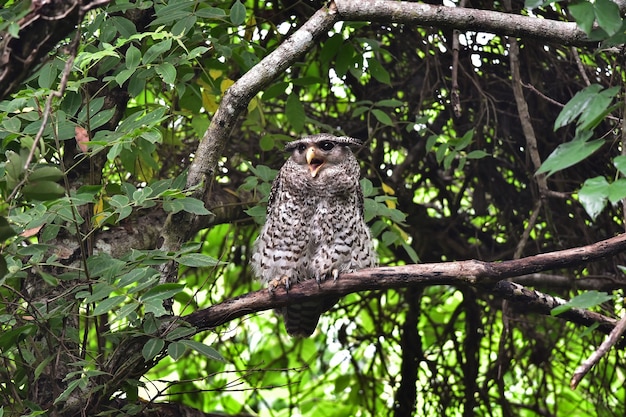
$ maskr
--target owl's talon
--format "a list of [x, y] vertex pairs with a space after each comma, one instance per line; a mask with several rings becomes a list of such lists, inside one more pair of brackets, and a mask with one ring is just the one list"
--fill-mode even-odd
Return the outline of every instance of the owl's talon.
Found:
[[282, 275], [282, 276], [274, 278], [268, 282], [268, 287], [267, 287], [270, 294], [271, 295], [273, 295], [276, 289], [281, 286], [281, 285], [285, 287], [286, 291], [288, 292], [290, 287], [289, 282], [289, 277], [285, 275]]

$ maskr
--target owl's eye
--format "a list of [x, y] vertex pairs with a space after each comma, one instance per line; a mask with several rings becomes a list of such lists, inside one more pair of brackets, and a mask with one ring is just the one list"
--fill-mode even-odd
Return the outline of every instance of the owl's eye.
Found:
[[325, 151], [329, 151], [334, 148], [335, 144], [332, 142], [326, 141], [324, 141], [320, 143], [320, 148]]
[[306, 145], [302, 143], [298, 145], [297, 149], [299, 152], [303, 152], [306, 148]]

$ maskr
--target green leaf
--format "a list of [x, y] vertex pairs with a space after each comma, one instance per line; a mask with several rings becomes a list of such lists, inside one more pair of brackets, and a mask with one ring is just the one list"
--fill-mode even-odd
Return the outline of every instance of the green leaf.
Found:
[[589, 106], [581, 115], [578, 123], [577, 130], [593, 129], [602, 121], [606, 118], [606, 115], [613, 111], [618, 106], [610, 106], [614, 98], [621, 88], [616, 86], [605, 90], [596, 95]]
[[594, 9], [598, 24], [599, 27], [606, 31], [609, 36], [615, 35], [622, 27], [622, 19], [620, 15], [620, 11], [618, 5], [614, 2], [610, 0], [596, 0], [594, 4]]
[[169, 341], [175, 341], [175, 340], [190, 336], [197, 332], [197, 327], [185, 326], [185, 322], [182, 322], [180, 326], [170, 331], [165, 335], [165, 339]]
[[389, 73], [381, 64], [378, 60], [374, 58], [370, 58], [367, 62], [368, 62], [368, 69], [372, 76], [378, 81], [385, 84], [391, 84], [391, 79]]
[[472, 151], [466, 155], [466, 158], [471, 159], [481, 159], [489, 155], [490, 154], [482, 150], [474, 150], [476, 151]]
[[197, 19], [196, 15], [189, 15], [177, 21], [172, 28], [171, 31], [174, 36], [185, 36], [196, 23]]
[[51, 61], [48, 63], [44, 64], [40, 72], [38, 79], [39, 86], [42, 88], [47, 89], [51, 88], [56, 79], [57, 75], [57, 70]]
[[199, 215], [209, 215], [212, 213], [208, 210], [207, 210], [204, 204], [201, 200], [191, 197], [186, 197], [178, 200], [182, 205], [184, 211], [194, 214]]
[[275, 145], [275, 143], [273, 135], [266, 135], [262, 136], [259, 142], [259, 144], [261, 148], [261, 150], [265, 151], [269, 151], [273, 149]]
[[554, 124], [554, 130], [555, 130], [568, 124], [574, 120], [593, 102], [594, 98], [603, 87], [597, 84], [592, 84], [577, 93], [564, 107], [561, 111]]
[[393, 126], [393, 122], [389, 115], [385, 112], [379, 109], [372, 109], [371, 112], [375, 117], [378, 121], [388, 126]]
[[182, 357], [187, 349], [186, 345], [184, 343], [180, 342], [173, 342], [168, 345], [167, 350], [169, 356], [175, 361]]
[[208, 215], [212, 213], [206, 209], [201, 201], [191, 197], [185, 197], [183, 198], [177, 198], [165, 200], [163, 203], [164, 210], [173, 213], [177, 213], [183, 210], [197, 215]]
[[132, 74], [141, 61], [141, 51], [135, 46], [131, 44], [128, 48], [125, 55], [125, 64], [127, 69], [131, 70], [131, 74]]
[[111, 311], [120, 304], [126, 299], [126, 295], [118, 295], [120, 296], [115, 296], [104, 300], [98, 303], [91, 314], [94, 316], [102, 315]]
[[143, 56], [142, 61], [145, 65], [153, 62], [154, 60], [165, 52], [170, 50], [172, 45], [172, 39], [166, 39], [157, 43], [149, 48]]
[[285, 114], [289, 122], [293, 128], [297, 132], [301, 132], [303, 129], [305, 121], [305, 112], [304, 107], [299, 98], [297, 94], [292, 92], [288, 97], [286, 101]]
[[40, 166], [35, 168], [33, 172], [28, 175], [28, 180], [32, 182], [41, 181], [50, 181], [54, 182], [58, 181], [63, 177], [63, 173], [58, 167], [54, 166]]
[[585, 159], [595, 152], [605, 143], [605, 139], [598, 139], [591, 141], [587, 141], [583, 138], [579, 138], [566, 143], [559, 145], [548, 157], [543, 163], [536, 173], [537, 174], [545, 173], [549, 176], [559, 171], [574, 165]]
[[626, 155], [622, 155], [615, 157], [613, 161], [613, 165], [619, 170], [622, 175], [626, 175]]
[[585, 181], [578, 194], [578, 199], [588, 214], [594, 220], [600, 212], [604, 209], [609, 193], [609, 185], [604, 177], [600, 176], [588, 179]]
[[57, 403], [65, 401], [70, 395], [81, 383], [82, 382], [80, 378], [74, 380], [70, 382], [65, 390], [54, 400], [53, 404], [57, 405]]
[[33, 182], [26, 185], [22, 188], [22, 192], [25, 198], [40, 201], [47, 201], [59, 198], [65, 195], [65, 189], [57, 183], [52, 181], [39, 181], [37, 182]]
[[203, 7], [200, 5], [198, 10], [194, 13], [199, 17], [209, 19], [220, 19], [225, 17], [227, 15], [223, 9], [212, 7]]
[[87, 258], [87, 266], [91, 278], [103, 277], [107, 279], [113, 278], [123, 268], [125, 264], [123, 261], [113, 258], [109, 255], [103, 252]]
[[227, 361], [214, 349], [202, 343], [196, 341], [190, 340], [182, 340], [179, 342], [186, 346], [200, 353], [206, 357], [215, 360], [226, 363]]
[[11, 227], [8, 221], [2, 216], [0, 216], [0, 242], [2, 242], [11, 237], [16, 235], [17, 234], [15, 230]]
[[155, 67], [157, 74], [162, 78], [165, 83], [173, 85], [176, 81], [176, 77], [177, 73], [176, 69], [171, 63], [167, 62], [163, 62]]
[[364, 197], [370, 197], [376, 193], [376, 192], [372, 183], [369, 179], [365, 178], [364, 178], [360, 180], [360, 183], [362, 191]]
[[571, 2], [568, 6], [568, 10], [574, 18], [578, 26], [588, 35], [590, 35], [593, 28], [593, 24], [595, 20], [594, 7], [590, 2], [586, 1], [581, 1], [577, 2]]
[[6, 131], [15, 133], [20, 131], [21, 124], [21, 120], [17, 117], [11, 117], [7, 118], [2, 119], [2, 126]]
[[220, 264], [220, 261], [210, 256], [199, 253], [191, 253], [189, 254], [184, 254], [179, 257], [175, 258], [178, 263], [189, 267], [211, 267]]
[[154, 300], [163, 300], [171, 298], [180, 292], [184, 290], [184, 285], [180, 284], [170, 283], [166, 283], [155, 286], [148, 291], [140, 297], [140, 302], [146, 302]]
[[142, 354], [145, 360], [149, 361], [156, 357], [165, 347], [165, 341], [161, 339], [157, 338], [150, 338], [142, 348]]
[[125, 69], [121, 71], [114, 77], [116, 82], [120, 87], [135, 73], [135, 69]]
[[99, 112], [90, 118], [89, 125], [91, 129], [96, 129], [94, 128], [100, 127], [109, 122], [113, 116], [116, 110], [115, 108], [109, 108], [111, 109], [106, 109]]
[[525, 8], [530, 9], [538, 8], [551, 3], [555, 2], [556, 0], [545, 1], [543, 0], [525, 0]]
[[134, 312], [139, 308], [140, 304], [133, 301], [128, 304], [123, 305], [116, 313], [114, 317], [111, 320], [112, 322], [121, 320], [125, 319], [128, 315]]
[[613, 204], [617, 203], [626, 197], [626, 178], [620, 178], [609, 185], [608, 192], [608, 197], [609, 201]]
[[13, 347], [22, 337], [22, 335], [28, 335], [36, 331], [36, 326], [33, 324], [23, 326], [4, 331], [0, 333], [0, 350], [5, 351], [8, 349]]
[[145, 314], [151, 314], [155, 317], [160, 317], [168, 314], [163, 305], [163, 301], [157, 299], [153, 299], [145, 302], [143, 304]]
[[81, 296], [85, 296], [84, 303], [92, 303], [97, 302], [109, 297], [114, 290], [111, 286], [105, 283], [96, 283], [92, 288], [92, 292], [90, 295], [88, 291], [80, 292], [75, 297]]
[[230, 19], [232, 24], [236, 26], [242, 25], [245, 20], [246, 16], [246, 9], [244, 5], [240, 0], [236, 0], [232, 6], [230, 10]]
[[573, 308], [588, 309], [599, 305], [607, 301], [610, 301], [613, 297], [604, 292], [599, 292], [595, 290], [592, 290], [581, 294], [573, 298], [565, 304], [552, 308], [551, 315], [555, 316]]
[[396, 108], [400, 107], [404, 105], [404, 102], [394, 99], [386, 99], [378, 101], [377, 101], [374, 106], [383, 107], [387, 107]]
[[254, 166], [250, 165], [249, 167], [252, 172], [264, 182], [269, 182], [273, 181], [276, 176], [278, 171], [271, 168], [265, 165], [260, 165]]

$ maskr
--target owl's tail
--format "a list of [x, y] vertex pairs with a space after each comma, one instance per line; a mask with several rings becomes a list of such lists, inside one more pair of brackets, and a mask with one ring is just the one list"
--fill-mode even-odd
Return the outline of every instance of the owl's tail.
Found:
[[282, 308], [281, 313], [283, 316], [286, 330], [289, 335], [293, 337], [309, 337], [315, 330], [321, 314], [327, 311], [337, 303], [338, 299], [334, 298], [333, 299], [320, 301], [319, 300], [311, 301], [295, 304]]

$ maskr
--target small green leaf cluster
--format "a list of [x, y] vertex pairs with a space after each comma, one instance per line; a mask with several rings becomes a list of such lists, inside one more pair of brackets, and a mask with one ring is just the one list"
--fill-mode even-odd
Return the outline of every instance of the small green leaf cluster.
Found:
[[461, 137], [453, 137], [446, 135], [432, 135], [427, 139], [426, 148], [429, 151], [434, 151], [438, 163], [443, 165], [444, 170], [451, 170], [453, 162], [457, 163], [455, 170], [462, 171], [467, 161], [473, 159], [481, 159], [488, 156], [487, 152], [481, 149], [467, 151], [472, 143], [474, 136], [474, 129], [468, 131]]
[[[594, 129], [612, 112], [620, 105], [612, 104], [621, 87], [615, 87], [604, 89], [598, 84], [592, 84], [579, 92], [564, 106], [554, 124], [554, 131], [576, 121], [575, 136], [573, 140], [559, 145], [545, 160], [537, 171], [537, 174], [544, 174], [548, 176], [577, 164], [589, 157], [606, 143], [607, 139], [602, 138], [594, 139]], [[578, 193], [578, 199], [590, 217], [594, 219], [599, 215], [609, 202], [615, 204], [626, 197], [626, 180], [618, 178], [610, 184], [604, 176], [597, 176], [584, 181]], [[613, 163], [619, 174], [626, 175], [626, 166], [624, 156], [614, 157]]]
[[576, 164], [588, 157], [596, 151], [605, 143], [605, 139], [598, 139], [590, 140], [593, 135], [593, 129], [609, 114], [616, 109], [617, 105], [611, 105], [614, 98], [620, 90], [619, 86], [606, 89], [597, 84], [593, 84], [579, 92], [565, 105], [554, 124], [555, 131], [577, 120], [575, 137], [572, 141], [559, 145], [546, 159], [538, 170], [537, 174], [546, 173], [547, 176]]
[[[406, 253], [411, 262], [415, 263], [419, 262], [419, 257], [411, 245], [411, 238], [403, 229], [407, 214], [397, 208], [397, 198], [393, 196], [394, 191], [384, 184], [381, 188], [375, 187], [369, 179], [365, 178], [360, 181], [364, 197], [364, 213], [365, 221], [372, 224], [370, 225], [372, 236], [380, 242], [378, 249], [382, 257], [387, 256], [388, 248], [395, 247], [402, 247]], [[381, 190], [386, 192], [381, 193]]]
[[354, 103], [354, 108], [352, 112], [352, 118], [359, 118], [364, 116], [368, 126], [374, 125], [374, 120], [385, 126], [395, 126], [395, 123], [389, 114], [389, 112], [404, 105], [402, 101], [395, 99], [385, 99], [374, 102], [369, 100], [362, 100]]

